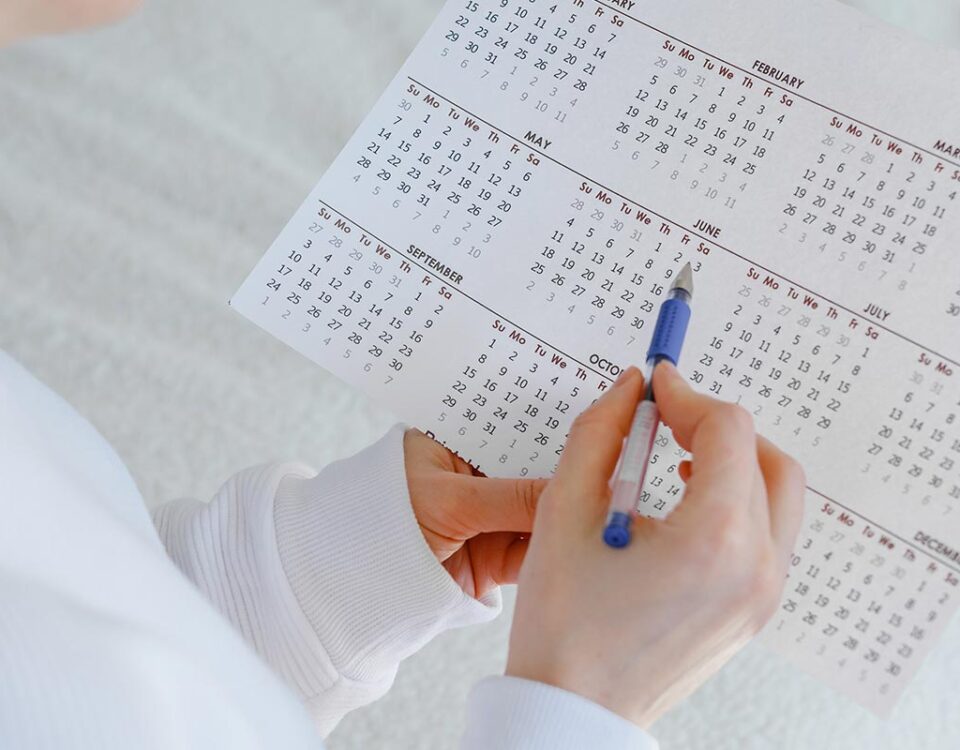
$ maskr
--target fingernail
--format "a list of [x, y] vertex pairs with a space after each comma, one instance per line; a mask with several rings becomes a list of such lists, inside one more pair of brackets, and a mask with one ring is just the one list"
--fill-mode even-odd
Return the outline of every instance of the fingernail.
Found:
[[661, 389], [673, 389], [682, 381], [675, 367], [668, 360], [659, 364], [656, 369], [658, 374], [659, 381]]
[[676, 379], [679, 375], [677, 368], [673, 364], [673, 363], [668, 360], [663, 362], [658, 365], [658, 369], [662, 369], [665, 375], [670, 379]]

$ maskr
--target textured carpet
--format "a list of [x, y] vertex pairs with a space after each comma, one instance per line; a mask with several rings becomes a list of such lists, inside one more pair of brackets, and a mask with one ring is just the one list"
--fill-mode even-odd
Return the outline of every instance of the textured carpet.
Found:
[[[374, 101], [438, 9], [442, 0], [348, 2], [219, 0], [156, 0], [132, 21], [100, 32], [32, 43], [0, 52], [0, 344], [76, 405], [119, 448], [151, 505], [182, 495], [209, 497], [224, 478], [247, 465], [280, 458], [301, 458], [319, 466], [377, 438], [394, 420], [227, 309], [226, 301]], [[883, 724], [757, 647], [749, 649], [655, 730], [665, 749], [844, 748], [960, 748], [957, 675], [960, 671], [960, 622], [955, 621], [889, 723]], [[331, 748], [449, 748], [455, 746], [469, 684], [503, 667], [510, 613], [491, 626], [447, 634], [404, 665], [391, 695], [347, 719], [330, 740]], [[912, 23], [933, 37], [960, 39], [958, 3], [903, 2], [887, 9], [888, 18]]]

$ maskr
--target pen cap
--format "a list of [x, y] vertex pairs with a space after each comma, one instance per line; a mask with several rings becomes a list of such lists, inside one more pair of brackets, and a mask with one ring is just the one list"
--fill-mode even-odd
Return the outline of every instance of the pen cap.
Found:
[[650, 347], [647, 356], [647, 361], [665, 358], [677, 366], [691, 313], [691, 309], [687, 303], [679, 299], [669, 299], [662, 305]]

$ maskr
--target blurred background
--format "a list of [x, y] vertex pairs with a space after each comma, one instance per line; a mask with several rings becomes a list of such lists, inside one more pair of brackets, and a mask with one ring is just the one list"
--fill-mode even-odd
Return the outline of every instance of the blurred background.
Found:
[[[443, 0], [352, 1], [290, 0], [152, 0], [135, 18], [106, 30], [23, 44], [0, 53], [0, 345], [76, 406], [116, 446], [151, 505], [185, 495], [208, 498], [228, 475], [250, 464], [297, 457], [318, 466], [360, 449], [382, 435], [394, 418], [228, 310], [226, 301], [345, 142], [436, 14]], [[654, 728], [664, 749], [931, 748], [960, 747], [957, 676], [960, 672], [960, 618], [954, 618], [943, 642], [925, 665], [889, 723], [882, 723], [758, 647], [749, 648], [702, 690]], [[447, 634], [404, 664], [389, 696], [346, 719], [328, 743], [333, 750], [368, 748], [455, 748], [467, 692], [476, 679], [503, 670], [513, 593], [508, 591], [506, 612], [495, 624]], [[859, 0], [851, 3], [930, 39], [960, 47], [960, 0]]]

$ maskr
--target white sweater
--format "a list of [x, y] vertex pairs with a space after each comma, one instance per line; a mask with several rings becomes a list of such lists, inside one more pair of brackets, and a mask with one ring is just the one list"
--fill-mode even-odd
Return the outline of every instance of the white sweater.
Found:
[[[387, 692], [400, 662], [446, 628], [486, 622], [500, 611], [499, 592], [478, 601], [465, 594], [437, 562], [421, 535], [408, 498], [399, 428], [360, 454], [316, 473], [297, 463], [252, 468], [229, 479], [210, 504], [182, 500], [159, 509], [152, 523], [137, 488], [114, 451], [77, 413], [0, 351], [0, 747], [5, 749], [126, 748], [318, 748], [343, 715]], [[464, 749], [656, 748], [655, 742], [638, 727], [578, 696], [543, 684], [498, 676], [480, 682], [470, 695]]]

